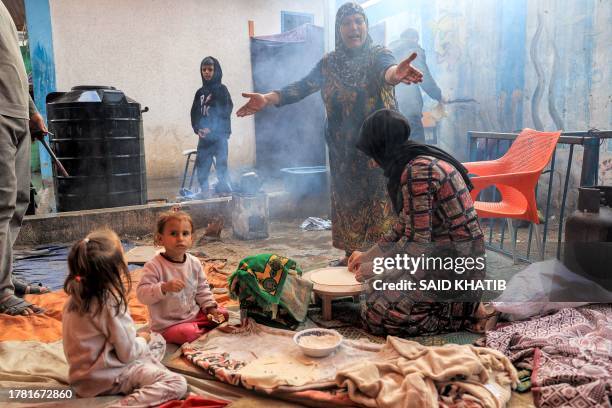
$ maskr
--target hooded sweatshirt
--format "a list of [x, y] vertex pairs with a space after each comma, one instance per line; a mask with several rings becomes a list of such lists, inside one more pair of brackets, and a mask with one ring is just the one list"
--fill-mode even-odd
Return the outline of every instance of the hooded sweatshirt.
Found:
[[[223, 135], [228, 138], [231, 133], [231, 122], [230, 118], [233, 107], [233, 103], [227, 87], [221, 83], [222, 79], [222, 70], [218, 60], [212, 57], [207, 57], [202, 60], [200, 67], [200, 73], [202, 77], [202, 87], [196, 91], [191, 110], [191, 122], [194, 133], [198, 133], [198, 129], [209, 128], [212, 134]], [[211, 58], [214, 62], [214, 73], [211, 80], [206, 81], [201, 73], [204, 61], [208, 58]]]

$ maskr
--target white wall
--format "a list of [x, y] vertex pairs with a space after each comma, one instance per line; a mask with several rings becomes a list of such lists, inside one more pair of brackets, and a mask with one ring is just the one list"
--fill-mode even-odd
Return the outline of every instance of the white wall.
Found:
[[[219, 59], [224, 73], [223, 81], [229, 88], [236, 110], [244, 102], [240, 92], [252, 91], [252, 81], [247, 20], [254, 20], [256, 36], [280, 33], [281, 10], [315, 14], [315, 25], [324, 26], [325, 0], [54, 0], [50, 0], [57, 89], [64, 92], [76, 85], [112, 85], [151, 110], [143, 115], [148, 179], [179, 177], [185, 162], [180, 152], [197, 146], [197, 138], [191, 130], [189, 112], [195, 91], [201, 86], [199, 63], [204, 56], [213, 55]], [[232, 117], [233, 134], [230, 140], [229, 155], [230, 168], [253, 166], [255, 159], [254, 122], [252, 118], [237, 118], [234, 113]]]

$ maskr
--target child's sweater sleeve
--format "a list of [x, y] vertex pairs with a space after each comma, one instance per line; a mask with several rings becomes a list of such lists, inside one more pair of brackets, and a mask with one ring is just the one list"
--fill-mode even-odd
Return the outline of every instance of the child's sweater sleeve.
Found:
[[104, 310], [107, 328], [109, 336], [108, 341], [112, 344], [118, 359], [123, 363], [127, 364], [143, 356], [148, 351], [148, 346], [145, 338], [137, 337], [133, 321], [127, 312], [116, 315], [113, 307], [106, 307]]
[[161, 286], [163, 282], [160, 280], [159, 266], [154, 263], [154, 259], [146, 263], [144, 267], [142, 276], [137, 288], [137, 297], [140, 302], [145, 305], [152, 305], [162, 300], [165, 296], [162, 292]]
[[200, 307], [201, 311], [211, 307], [216, 307], [217, 305], [207, 280], [204, 274], [204, 271], [198, 259], [193, 264], [196, 270], [194, 271], [198, 279], [196, 291], [196, 302]]

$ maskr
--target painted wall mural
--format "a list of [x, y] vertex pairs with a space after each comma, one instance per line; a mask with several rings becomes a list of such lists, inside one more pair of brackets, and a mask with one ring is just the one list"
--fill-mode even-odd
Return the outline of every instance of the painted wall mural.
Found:
[[465, 17], [460, 13], [454, 12], [447, 10], [442, 10], [441, 15], [436, 21], [430, 24], [430, 28], [434, 35], [434, 50], [436, 57], [435, 62], [447, 71], [452, 72], [458, 69], [458, 65], [462, 62], [462, 58], [464, 55], [464, 45], [459, 38], [464, 38], [467, 28], [465, 24]]
[[[444, 105], [445, 115], [438, 115], [437, 128], [441, 147], [448, 149], [463, 160], [467, 159], [467, 135], [468, 130], [481, 131], [514, 132], [527, 127], [545, 130], [586, 131], [590, 129], [612, 129], [611, 76], [612, 2], [600, 0], [474, 0], [418, 0], [407, 2], [384, 0], [365, 9], [372, 24], [385, 23], [387, 44], [395, 41], [406, 28], [411, 27], [420, 33], [420, 45], [424, 48], [430, 70], [447, 99], [474, 101]], [[612, 140], [602, 145], [599, 170], [599, 183], [612, 184]], [[575, 187], [580, 179], [581, 148], [576, 148], [570, 184]], [[568, 159], [567, 147], [558, 150], [556, 168], [564, 170]], [[435, 111], [437, 103], [425, 97], [424, 111]], [[575, 197], [568, 197], [568, 203], [575, 203]], [[562, 175], [560, 170], [555, 170], [556, 175]]]

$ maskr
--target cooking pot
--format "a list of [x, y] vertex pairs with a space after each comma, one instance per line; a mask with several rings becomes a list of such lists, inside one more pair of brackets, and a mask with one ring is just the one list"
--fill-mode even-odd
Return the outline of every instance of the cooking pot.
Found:
[[260, 191], [262, 186], [262, 182], [258, 175], [254, 172], [243, 173], [240, 179], [240, 192], [243, 194], [252, 195], [256, 194]]

